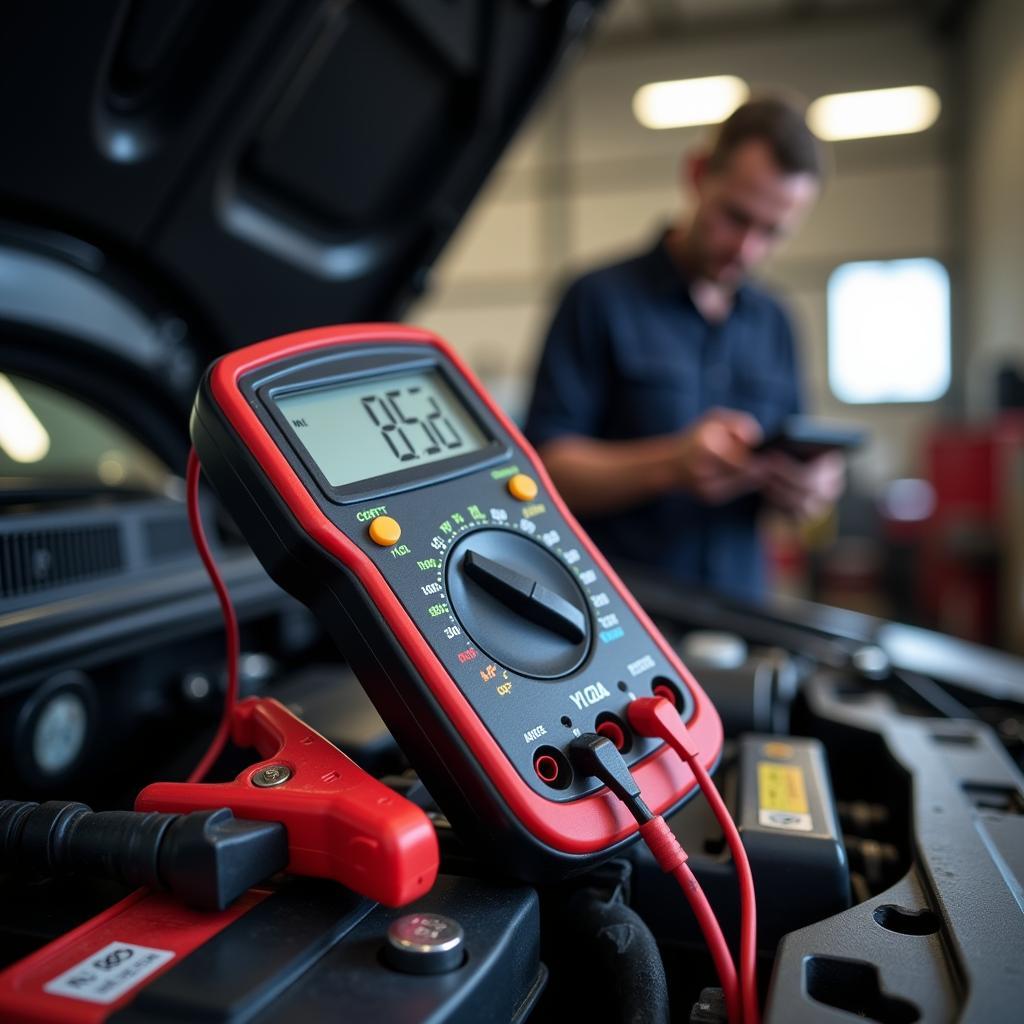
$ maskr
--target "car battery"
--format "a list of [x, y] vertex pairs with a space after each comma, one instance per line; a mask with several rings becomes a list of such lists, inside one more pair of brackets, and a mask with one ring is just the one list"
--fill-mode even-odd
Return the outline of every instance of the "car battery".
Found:
[[523, 886], [441, 875], [429, 895], [401, 909], [386, 908], [328, 881], [286, 878], [280, 885], [252, 889], [223, 912], [192, 911], [165, 894], [140, 890], [0, 973], [0, 1016], [6, 1024], [96, 1024], [107, 1021], [123, 1024], [176, 1020], [274, 1022], [344, 1020], [369, 1024], [427, 1020], [447, 1024], [524, 1019], [542, 990], [548, 973], [539, 960], [539, 912], [536, 891]]

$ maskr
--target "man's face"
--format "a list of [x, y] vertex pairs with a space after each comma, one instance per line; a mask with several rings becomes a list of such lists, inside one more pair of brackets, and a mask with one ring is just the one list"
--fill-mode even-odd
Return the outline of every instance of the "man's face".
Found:
[[772, 252], [780, 240], [795, 230], [817, 198], [819, 187], [817, 179], [809, 173], [787, 174], [777, 165], [766, 143], [753, 139], [738, 146], [722, 169], [713, 171], [702, 165], [696, 165], [692, 180], [698, 196], [698, 204], [688, 239], [695, 270], [706, 279], [725, 285], [735, 285]]

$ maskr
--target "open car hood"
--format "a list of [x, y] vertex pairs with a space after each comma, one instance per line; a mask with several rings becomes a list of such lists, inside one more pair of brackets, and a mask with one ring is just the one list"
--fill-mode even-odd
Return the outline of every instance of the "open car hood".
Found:
[[[53, 260], [112, 290], [185, 323], [190, 344], [182, 346], [182, 330], [152, 329], [156, 345], [120, 346], [117, 359], [144, 366], [153, 388], [190, 402], [198, 372], [210, 357], [229, 348], [313, 324], [400, 318], [475, 195], [559, 63], [584, 32], [600, 0], [270, 0], [210, 4], [199, 0], [103, 0], [79, 6], [44, 0], [7, 10], [0, 40], [0, 72], [8, 81], [0, 93], [7, 157], [0, 169], [0, 258], [10, 263], [12, 251], [29, 255], [15, 266], [18, 288], [0, 289], [0, 330], [51, 328], [60, 311], [34, 309], [33, 294], [45, 305], [55, 286], [70, 295], [72, 284], [40, 279], [39, 260]], [[63, 333], [89, 333], [95, 346], [110, 348], [110, 302], [82, 303], [74, 323], [57, 325]], [[42, 376], [36, 364], [19, 368]]]

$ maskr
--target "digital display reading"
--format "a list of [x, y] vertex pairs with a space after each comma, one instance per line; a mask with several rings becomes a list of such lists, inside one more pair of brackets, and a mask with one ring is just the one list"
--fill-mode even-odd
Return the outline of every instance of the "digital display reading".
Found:
[[304, 391], [275, 398], [276, 404], [331, 486], [344, 487], [387, 474], [428, 464], [479, 450], [487, 445], [488, 439], [437, 370], [430, 370]]

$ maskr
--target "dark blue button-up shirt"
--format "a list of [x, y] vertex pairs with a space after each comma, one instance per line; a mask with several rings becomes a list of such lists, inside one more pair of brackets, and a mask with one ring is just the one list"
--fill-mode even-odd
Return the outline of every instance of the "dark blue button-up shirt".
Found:
[[[634, 439], [679, 432], [712, 408], [723, 407], [751, 412], [768, 436], [785, 416], [801, 411], [801, 398], [792, 331], [787, 315], [776, 300], [751, 284], [740, 287], [727, 320], [710, 324], [695, 307], [687, 285], [660, 241], [649, 253], [584, 275], [567, 290], [552, 323], [539, 366], [525, 431], [535, 447], [570, 433], [608, 440]], [[708, 506], [682, 492], [665, 495], [623, 512], [580, 520], [611, 561], [626, 560], [654, 565], [683, 582], [700, 584], [736, 597], [757, 598], [765, 587], [765, 567], [756, 527], [759, 499], [754, 494], [720, 506]]]

